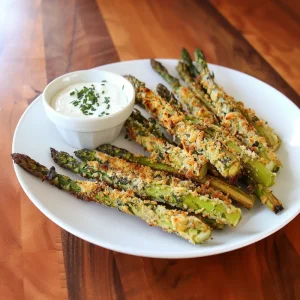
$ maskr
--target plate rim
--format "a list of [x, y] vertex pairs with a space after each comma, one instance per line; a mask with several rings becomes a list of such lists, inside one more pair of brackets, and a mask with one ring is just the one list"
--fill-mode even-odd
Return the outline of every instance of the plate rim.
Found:
[[[31, 193], [30, 188], [23, 181], [21, 173], [25, 171], [12, 162], [19, 183], [27, 196], [38, 209], [48, 218], [63, 229], [76, 236], [86, 241], [98, 246], [114, 251], [130, 255], [153, 258], [174, 259], [192, 258], [210, 256], [228, 252], [242, 248], [255, 243], [267, 237], [281, 229], [294, 219], [300, 213], [300, 204], [293, 209], [282, 222], [271, 229], [260, 232], [250, 237], [243, 242], [236, 242], [229, 246], [225, 244], [221, 247], [214, 250], [209, 248], [204, 250], [200, 253], [197, 252], [198, 248], [196, 246], [194, 251], [182, 252], [165, 252], [161, 254], [152, 251], [138, 250], [129, 246], [121, 246], [101, 240], [101, 243], [97, 240], [91, 237], [82, 231], [75, 228], [57, 217], [54, 213], [49, 210], [40, 202], [38, 198]], [[42, 93], [26, 108], [19, 120], [15, 129], [12, 142], [12, 153], [14, 152], [16, 136], [25, 116], [42, 98]], [[226, 67], [214, 64], [209, 64], [210, 66], [219, 67], [243, 74], [261, 82], [274, 90], [286, 99], [293, 107], [293, 109], [297, 109], [300, 116], [300, 108], [282, 93], [267, 83], [255, 77], [239, 71]], [[93, 68], [94, 69], [104, 68], [108, 66], [130, 62], [147, 61], [150, 59], [138, 59], [136, 60], [130, 60], [103, 65]], [[161, 61], [178, 61], [178, 59], [170, 59], [156, 58]]]

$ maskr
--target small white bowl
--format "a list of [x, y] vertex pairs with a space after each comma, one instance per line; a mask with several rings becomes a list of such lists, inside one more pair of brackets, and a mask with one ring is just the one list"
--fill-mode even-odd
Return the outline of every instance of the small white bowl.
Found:
[[[57, 78], [48, 84], [43, 93], [43, 104], [47, 116], [56, 126], [60, 134], [67, 143], [76, 148], [84, 148], [93, 149], [102, 144], [112, 142], [117, 138], [124, 123], [131, 113], [132, 113], [135, 99], [135, 91], [131, 83], [126, 79], [120, 75], [105, 71], [97, 70], [87, 70], [85, 71], [79, 71], [66, 74]], [[103, 80], [112, 83], [120, 88], [123, 88], [128, 100], [128, 104], [118, 112], [99, 118], [74, 117], [68, 116], [56, 111], [51, 105], [51, 101], [58, 92], [70, 85], [78, 83], [100, 82]]]

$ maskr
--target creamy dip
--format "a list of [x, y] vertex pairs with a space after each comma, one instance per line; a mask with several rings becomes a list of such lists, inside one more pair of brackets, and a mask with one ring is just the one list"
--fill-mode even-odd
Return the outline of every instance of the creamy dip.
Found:
[[65, 115], [75, 117], [101, 117], [109, 115], [119, 111], [128, 104], [128, 100], [123, 90], [124, 87], [120, 88], [114, 84], [107, 82], [104, 80], [101, 82], [79, 83], [68, 86], [56, 94], [52, 100], [51, 105], [55, 110]]

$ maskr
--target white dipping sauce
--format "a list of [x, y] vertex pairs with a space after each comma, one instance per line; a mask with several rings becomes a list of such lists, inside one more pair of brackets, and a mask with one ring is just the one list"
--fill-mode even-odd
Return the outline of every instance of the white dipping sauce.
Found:
[[[104, 81], [100, 82], [79, 83], [68, 86], [56, 94], [52, 100], [51, 105], [55, 110], [65, 115], [73, 117], [85, 117], [89, 118], [106, 116], [117, 112], [123, 108], [128, 104], [128, 100], [122, 88], [119, 87], [111, 83]], [[84, 87], [89, 88], [94, 88], [93, 93], [98, 96], [96, 103], [93, 104], [91, 108], [85, 110], [86, 114], [82, 111], [82, 105], [88, 106], [92, 103], [89, 99], [83, 104], [84, 97], [78, 100], [78, 92], [84, 89]]]

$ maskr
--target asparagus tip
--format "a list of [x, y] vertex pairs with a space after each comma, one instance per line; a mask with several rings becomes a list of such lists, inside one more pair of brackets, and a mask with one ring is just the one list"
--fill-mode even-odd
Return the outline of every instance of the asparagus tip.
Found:
[[14, 163], [18, 164], [18, 163], [20, 159], [20, 154], [18, 153], [12, 153], [11, 156], [14, 162]]
[[[51, 157], [57, 164], [59, 160], [59, 158], [58, 160], [60, 152], [55, 149], [51, 147], [50, 148]], [[61, 154], [63, 153], [62, 151]]]
[[[56, 170], [54, 166], [52, 166], [49, 170], [47, 175], [46, 178], [48, 181], [52, 181], [56, 176], [57, 175]], [[51, 149], [55, 150], [52, 148], [51, 148]]]
[[154, 59], [150, 59], [150, 63], [153, 68], [155, 67], [155, 65], [159, 62]]
[[197, 57], [198, 57], [204, 60], [206, 60], [205, 56], [202, 50], [198, 48], [197, 47], [194, 53], [196, 58]]

